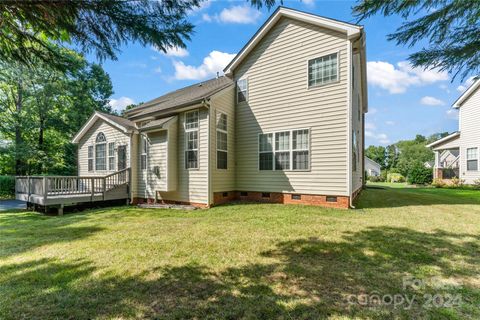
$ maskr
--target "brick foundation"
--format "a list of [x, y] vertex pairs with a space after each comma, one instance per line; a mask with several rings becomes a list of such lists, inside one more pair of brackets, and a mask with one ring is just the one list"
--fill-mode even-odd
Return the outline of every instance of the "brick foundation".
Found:
[[[250, 192], [231, 191], [229, 192], [214, 192], [214, 205], [224, 204], [233, 201], [257, 202], [264, 203], [297, 204], [319, 206], [333, 208], [342, 208], [346, 209], [349, 208], [349, 197], [345, 196], [332, 196], [291, 193], [287, 193], [269, 192], [271, 193], [256, 192], [248, 191]], [[326, 201], [328, 197], [330, 201]]]

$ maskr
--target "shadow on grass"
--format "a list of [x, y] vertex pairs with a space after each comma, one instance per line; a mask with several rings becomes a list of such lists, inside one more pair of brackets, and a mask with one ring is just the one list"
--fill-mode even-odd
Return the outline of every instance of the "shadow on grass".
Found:
[[[120, 276], [96, 269], [90, 261], [61, 262], [48, 259], [6, 265], [0, 269], [0, 286], [3, 292], [3, 312], [6, 318], [70, 318], [79, 319], [102, 318], [207, 319], [269, 319], [273, 318], [304, 319], [339, 317], [355, 317], [359, 319], [426, 318], [478, 318], [480, 314], [476, 306], [480, 301], [480, 292], [467, 280], [478, 278], [480, 261], [478, 244], [479, 238], [466, 234], [455, 234], [442, 231], [424, 233], [402, 228], [371, 228], [360, 232], [345, 234], [341, 242], [332, 242], [314, 238], [309, 238], [280, 242], [271, 250], [261, 253], [263, 263], [253, 263], [216, 272], [206, 266], [194, 265], [163, 267], [135, 276]], [[347, 304], [349, 295], [371, 294], [390, 294], [461, 293], [465, 305], [452, 309], [422, 307], [423, 300], [416, 301], [410, 310], [388, 306]], [[439, 290], [428, 286], [417, 291], [410, 288], [403, 290], [403, 278], [410, 275], [421, 279], [433, 275], [449, 278], [461, 278], [464, 282], [461, 288], [450, 287]]]
[[65, 216], [66, 217], [51, 217], [32, 212], [22, 213], [9, 212], [0, 215], [0, 258], [4, 258], [16, 254], [28, 251], [41, 246], [45, 245], [82, 239], [102, 230], [104, 228], [93, 226], [70, 226], [73, 224], [85, 220], [85, 215], [81, 214]]
[[390, 208], [395, 207], [418, 206], [443, 205], [480, 205], [480, 190], [443, 189], [427, 187], [416, 187], [394, 188], [386, 186], [374, 186], [368, 186], [362, 192], [356, 203], [356, 208]]

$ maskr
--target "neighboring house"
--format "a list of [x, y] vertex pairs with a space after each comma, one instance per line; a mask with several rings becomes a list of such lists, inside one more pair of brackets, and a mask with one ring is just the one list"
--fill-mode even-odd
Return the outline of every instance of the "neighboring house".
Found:
[[186, 203], [204, 207], [236, 200], [308, 204], [347, 208], [362, 188], [364, 167], [364, 115], [367, 111], [367, 98], [365, 40], [363, 27], [282, 7], [276, 10], [224, 70], [225, 76], [199, 83], [167, 94], [127, 111], [124, 118], [98, 113], [94, 114], [73, 140], [78, 145], [79, 175], [105, 175], [124, 168], [131, 168], [131, 197], [134, 202]]
[[369, 158], [365, 156], [364, 158], [365, 166], [365, 171], [367, 175], [367, 176], [371, 177], [372, 176], [380, 176], [381, 170], [381, 165]]
[[435, 153], [434, 178], [441, 179], [449, 179], [455, 177], [462, 179], [468, 184], [473, 184], [475, 180], [480, 179], [479, 160], [480, 136], [480, 127], [479, 123], [480, 115], [480, 81], [476, 80], [457, 100], [453, 105], [454, 108], [459, 110], [459, 131], [453, 133], [428, 145]]

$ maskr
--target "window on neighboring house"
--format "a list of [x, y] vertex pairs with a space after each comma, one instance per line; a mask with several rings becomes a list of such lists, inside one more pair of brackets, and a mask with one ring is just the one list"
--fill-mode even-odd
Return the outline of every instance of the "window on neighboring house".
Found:
[[248, 101], [248, 80], [246, 79], [241, 79], [237, 81], [237, 103]]
[[478, 171], [478, 148], [468, 148], [467, 151], [467, 170], [470, 171]]
[[259, 137], [259, 170], [273, 170], [273, 135], [272, 133], [268, 133], [266, 134], [260, 134]]
[[334, 82], [338, 80], [338, 53], [334, 53], [315, 59], [309, 60], [308, 65], [308, 82], [309, 86], [313, 86], [322, 85], [329, 83]]
[[198, 169], [198, 152], [199, 140], [198, 142], [199, 134], [198, 130], [199, 126], [199, 116], [198, 109], [190, 112], [185, 113], [185, 160], [185, 169]]
[[352, 169], [354, 172], [357, 171], [358, 152], [358, 144], [356, 132], [353, 129], [352, 134]]
[[116, 143], [112, 142], [108, 144], [108, 160], [109, 170], [111, 171], [115, 170], [115, 144]]
[[294, 130], [292, 133], [292, 143], [293, 161], [292, 159], [293, 170], [309, 170], [309, 141], [310, 143], [309, 134], [309, 129], [304, 129], [302, 130]]
[[275, 133], [275, 170], [290, 170], [290, 131], [285, 132], [279, 132]]
[[93, 155], [94, 151], [94, 146], [92, 145], [93, 146], [88, 146], [88, 170], [89, 172], [93, 171], [94, 157]]
[[146, 170], [147, 168], [147, 164], [148, 146], [148, 141], [146, 137], [142, 135], [141, 140], [141, 170]]
[[228, 140], [227, 125], [227, 114], [219, 113], [217, 117], [217, 143], [216, 147], [217, 151], [217, 169], [228, 169], [228, 148], [227, 150], [228, 145], [227, 138]]
[[107, 170], [106, 158], [106, 138], [104, 134], [100, 132], [97, 136], [96, 138], [95, 151], [95, 170], [100, 171]]
[[310, 141], [308, 129], [301, 129], [299, 130], [293, 130], [262, 134], [259, 137], [259, 170], [309, 170], [310, 162], [309, 164]]

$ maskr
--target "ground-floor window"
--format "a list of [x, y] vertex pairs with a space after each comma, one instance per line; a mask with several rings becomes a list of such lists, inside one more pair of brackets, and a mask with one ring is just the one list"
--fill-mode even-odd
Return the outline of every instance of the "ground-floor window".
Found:
[[116, 143], [112, 142], [108, 144], [108, 154], [109, 170], [111, 171], [115, 170], [115, 144]]
[[92, 146], [88, 146], [88, 171], [93, 171], [94, 158], [93, 157], [94, 148], [93, 145]]
[[470, 171], [478, 171], [478, 148], [468, 148], [467, 151], [467, 170]]

